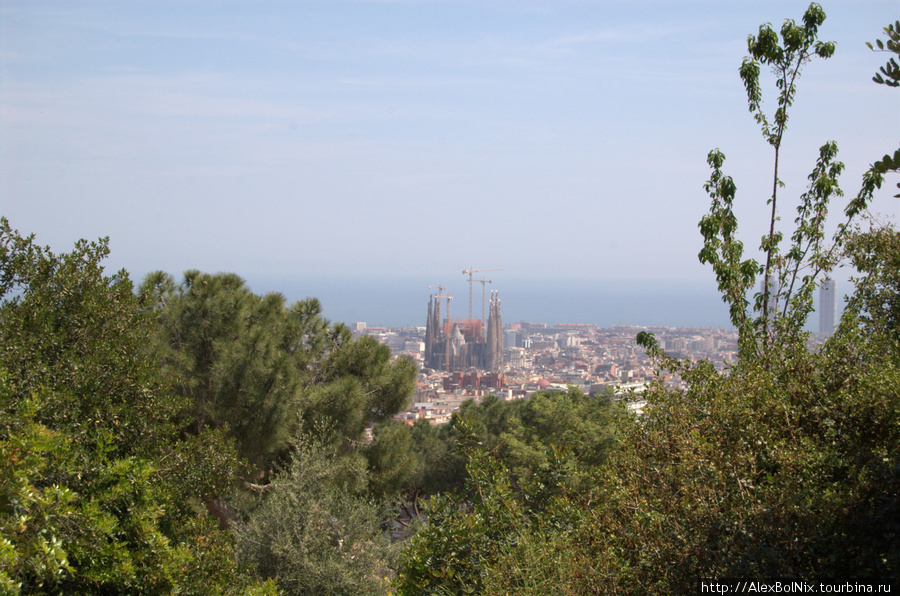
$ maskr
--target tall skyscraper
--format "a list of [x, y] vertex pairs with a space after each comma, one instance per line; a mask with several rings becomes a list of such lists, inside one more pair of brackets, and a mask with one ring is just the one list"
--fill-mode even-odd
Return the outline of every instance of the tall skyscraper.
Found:
[[833, 279], [825, 279], [820, 286], [818, 311], [819, 317], [819, 334], [823, 337], [830, 337], [834, 332], [837, 315], [836, 283]]

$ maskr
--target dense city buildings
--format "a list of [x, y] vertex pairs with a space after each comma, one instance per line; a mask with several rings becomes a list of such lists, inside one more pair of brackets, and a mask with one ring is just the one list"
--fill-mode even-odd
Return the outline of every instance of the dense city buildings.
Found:
[[[354, 333], [372, 335], [390, 347], [396, 356], [412, 358], [421, 367], [413, 407], [397, 418], [411, 424], [421, 417], [433, 423], [446, 423], [466, 399], [478, 400], [492, 393], [502, 399], [520, 399], [542, 390], [575, 387], [587, 394], [610, 392], [620, 395], [638, 395], [661, 373], [635, 339], [640, 331], [652, 332], [667, 353], [675, 358], [706, 359], [722, 370], [736, 360], [737, 332], [726, 328], [613, 326], [606, 328], [591, 324], [519, 322], [502, 325], [499, 296], [492, 292], [490, 314], [486, 322], [479, 320], [441, 318], [441, 301], [434, 295], [429, 300], [425, 327], [374, 328], [358, 322], [352, 325]], [[669, 386], [680, 387], [681, 379], [665, 374], [660, 379]], [[632, 397], [632, 407], [640, 407], [640, 399]]]

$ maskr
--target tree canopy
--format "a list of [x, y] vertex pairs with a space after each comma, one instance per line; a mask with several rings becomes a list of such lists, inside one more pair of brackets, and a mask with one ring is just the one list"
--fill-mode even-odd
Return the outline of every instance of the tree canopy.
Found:
[[[193, 509], [205, 493], [221, 491], [223, 478], [216, 464], [224, 446], [201, 435], [181, 441], [174, 423], [181, 401], [168, 391], [157, 366], [143, 348], [151, 333], [151, 323], [144, 315], [125, 271], [106, 276], [100, 263], [108, 253], [107, 241], [79, 242], [71, 253], [57, 255], [17, 233], [4, 218], [0, 224], [0, 346], [0, 589], [5, 593], [137, 594], [174, 592], [204, 594], [273, 593], [273, 585], [254, 584], [236, 564], [231, 536], [220, 532], [216, 523]], [[217, 454], [208, 458], [197, 458], [198, 453]]]
[[284, 462], [298, 436], [327, 429], [336, 447], [345, 452], [362, 440], [367, 426], [383, 421], [405, 407], [413, 388], [416, 370], [409, 360], [391, 361], [389, 348], [368, 337], [353, 339], [347, 327], [323, 319], [319, 301], [311, 297], [288, 306], [283, 295], [272, 293], [262, 296], [253, 293], [239, 276], [232, 274], [208, 274], [188, 270], [179, 285], [165, 272], [149, 273], [140, 289], [141, 301], [152, 314], [157, 325], [153, 350], [179, 394], [188, 399], [190, 405], [183, 413], [185, 429], [197, 434], [208, 428], [218, 430], [234, 440], [239, 454], [249, 465], [253, 477], [263, 476]]

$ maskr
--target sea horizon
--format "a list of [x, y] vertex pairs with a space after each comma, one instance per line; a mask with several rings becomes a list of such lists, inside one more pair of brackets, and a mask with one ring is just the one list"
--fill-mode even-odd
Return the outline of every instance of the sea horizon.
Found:
[[[512, 279], [493, 282], [486, 286], [484, 294], [480, 283], [473, 284], [472, 317], [481, 319], [483, 295], [489, 302], [491, 290], [500, 292], [503, 324], [524, 321], [552, 324], [575, 323], [595, 324], [604, 327], [619, 325], [682, 327], [731, 327], [727, 306], [721, 299], [714, 282], [682, 280], [599, 280], [557, 279], [553, 280]], [[386, 327], [425, 326], [429, 296], [438, 293], [437, 283], [416, 277], [385, 278], [305, 276], [296, 278], [256, 276], [246, 278], [249, 286], [256, 293], [280, 292], [289, 303], [313, 296], [321, 302], [324, 316], [330, 321], [347, 323], [364, 322], [369, 326]], [[443, 292], [454, 297], [450, 305], [450, 318], [461, 319], [469, 317], [469, 299], [468, 282], [462, 278]], [[442, 301], [444, 317], [446, 315], [446, 301]]]

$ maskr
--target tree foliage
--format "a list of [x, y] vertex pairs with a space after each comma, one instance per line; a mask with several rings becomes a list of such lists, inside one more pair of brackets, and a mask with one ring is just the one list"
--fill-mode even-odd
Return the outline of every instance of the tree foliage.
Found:
[[[416, 369], [409, 359], [392, 360], [389, 348], [370, 337], [353, 338], [347, 327], [324, 320], [318, 300], [310, 298], [288, 305], [281, 294], [256, 295], [238, 275], [187, 272], [179, 285], [167, 273], [150, 273], [140, 290], [141, 300], [157, 326], [152, 349], [187, 406], [181, 413], [181, 429], [188, 436], [216, 433], [233, 442], [249, 470], [238, 490], [219, 494], [228, 504], [213, 503], [237, 535], [239, 556], [261, 580], [272, 580], [286, 594], [370, 594], [385, 588], [383, 574], [390, 562], [383, 525], [387, 515], [380, 504], [394, 499], [410, 469], [410, 437], [405, 425], [400, 429], [391, 417], [406, 406], [414, 388]], [[371, 427], [374, 440], [368, 444], [365, 432]]]
[[492, 396], [479, 403], [467, 402], [453, 422], [457, 446], [466, 456], [466, 477], [459, 491], [435, 494], [426, 504], [427, 523], [413, 538], [401, 558], [400, 575], [397, 583], [400, 594], [440, 594], [495, 593], [485, 583], [497, 581], [496, 572], [512, 548], [538, 537], [547, 541], [564, 536], [577, 516], [576, 495], [588, 488], [617, 446], [616, 428], [627, 415], [606, 396], [590, 397], [573, 388], [566, 392], [540, 392], [525, 400], [503, 402]]
[[[867, 41], [868, 47], [874, 51], [885, 52], [893, 54], [885, 65], [879, 68], [879, 72], [873, 77], [873, 81], [881, 85], [894, 88], [900, 87], [900, 66], [897, 62], [897, 58], [900, 57], [900, 20], [882, 29], [887, 37], [887, 41], [876, 40], [874, 45]], [[882, 159], [875, 162], [872, 167], [873, 172], [879, 174], [885, 174], [889, 172], [900, 173], [900, 149], [895, 149], [893, 154], [885, 154]], [[900, 189], [900, 183], [897, 183], [898, 189]], [[895, 198], [900, 198], [898, 193]]]
[[[642, 588], [660, 593], [692, 593], [697, 577], [794, 577], [813, 580], [829, 577], [878, 577], [895, 573], [900, 563], [896, 517], [900, 455], [898, 440], [900, 370], [897, 365], [895, 348], [879, 337], [879, 357], [867, 358], [859, 350], [866, 343], [858, 330], [833, 339], [822, 353], [810, 353], [797, 345], [783, 366], [774, 371], [760, 359], [742, 361], [726, 375], [718, 374], [704, 361], [681, 369], [690, 389], [684, 392], [655, 387], [643, 424], [634, 428], [626, 440], [618, 470], [622, 484], [596, 524], [617, 529], [621, 568], [635, 571], [619, 575], [628, 592]], [[649, 577], [660, 583], [656, 588], [648, 583]]]
[[388, 440], [402, 446], [393, 451], [394, 471], [405, 470], [393, 478], [414, 508], [418, 506], [418, 498], [462, 490], [467, 479], [466, 463], [469, 443], [474, 442], [504, 464], [517, 488], [530, 481], [538, 474], [546, 473], [560, 462], [565, 462], [565, 469], [555, 469], [557, 479], [567, 476], [572, 483], [580, 482], [587, 471], [602, 464], [615, 447], [617, 419], [626, 414], [607, 395], [588, 396], [573, 387], [569, 392], [539, 391], [526, 400], [502, 401], [495, 395], [487, 395], [480, 401], [466, 400], [448, 425], [431, 425], [422, 418], [411, 427], [397, 424], [391, 433], [376, 432], [373, 450], [379, 450], [379, 442]]
[[[638, 339], [665, 369], [678, 371], [689, 386], [685, 392], [655, 386], [645, 421], [628, 436], [618, 471], [622, 483], [600, 523], [625, 528], [617, 568], [637, 571], [619, 575], [623, 591], [691, 592], [697, 577], [871, 577], [894, 574], [900, 564], [896, 518], [900, 455], [897, 450], [898, 394], [900, 383], [896, 335], [886, 323], [890, 316], [896, 254], [893, 231], [853, 232], [852, 221], [863, 213], [881, 184], [881, 173], [871, 169], [865, 174], [861, 191], [846, 204], [845, 218], [828, 244], [823, 239], [829, 199], [842, 196], [837, 180], [844, 166], [836, 161], [835, 143], [824, 144], [799, 204], [789, 250], [781, 252], [781, 234], [775, 231], [778, 178], [778, 150], [784, 126], [769, 128], [764, 118], [757, 116], [767, 140], [776, 147], [770, 230], [761, 243], [766, 265], [743, 258], [732, 209], [736, 185], [720, 171], [724, 158], [717, 150], [709, 155], [713, 173], [706, 187], [713, 201], [710, 213], [699, 224], [705, 240], [700, 260], [712, 264], [741, 340], [739, 361], [723, 376], [707, 363], [678, 362], [666, 356], [648, 333]], [[812, 309], [812, 295], [821, 274], [829, 272], [844, 253], [863, 274], [845, 315], [840, 332], [820, 352], [809, 352], [803, 327]], [[808, 47], [830, 49], [815, 42], [815, 27], [825, 16], [814, 4], [805, 14], [803, 31], [788, 20], [782, 30], [782, 44], [767, 25], [748, 44], [753, 59], [760, 54], [777, 63], [802, 41]], [[746, 61], [741, 70], [752, 111], [758, 111], [757, 71]], [[793, 81], [803, 62], [798, 61], [790, 78], [778, 77], [779, 109], [790, 107]], [[745, 296], [761, 273], [763, 284], [750, 316]], [[780, 64], [775, 74], [790, 72]], [[786, 123], [786, 111], [776, 122]]]
[[314, 427], [328, 428], [334, 448], [344, 452], [357, 450], [353, 447], [363, 439], [366, 426], [383, 421], [405, 407], [413, 388], [415, 369], [407, 359], [391, 362], [389, 349], [371, 338], [353, 339], [345, 325], [332, 325], [321, 316], [321, 304], [313, 297], [288, 306], [281, 294], [255, 295], [236, 274], [208, 274], [188, 270], [179, 286], [170, 275], [158, 271], [147, 276], [140, 290], [141, 299], [158, 324], [154, 349], [179, 392], [193, 404], [184, 413], [186, 428], [197, 434], [207, 428], [220, 430], [235, 441], [240, 456], [249, 463], [254, 475], [266, 474], [286, 458], [299, 434], [314, 432]]
[[535, 517], [527, 517], [520, 497], [513, 491], [508, 472], [499, 461], [480, 449], [472, 449], [467, 467], [466, 493], [464, 497], [442, 494], [432, 497], [427, 506], [428, 523], [414, 536], [404, 552], [397, 584], [399, 595], [471, 594], [482, 593], [485, 576], [505, 545], [514, 542], [522, 527]]
[[[732, 322], [740, 331], [740, 349], [748, 356], [769, 356], [782, 344], [801, 340], [805, 322], [813, 308], [813, 294], [820, 278], [834, 268], [853, 222], [867, 207], [883, 179], [882, 173], [873, 168], [866, 172], [859, 192], [844, 208], [845, 219], [830, 240], [826, 239], [825, 228], [830, 200], [844, 196], [838, 182], [845, 165], [837, 160], [837, 144], [831, 140], [821, 147], [806, 190], [801, 196], [796, 209], [795, 225], [787, 250], [783, 250], [784, 233], [777, 229], [780, 181], [780, 151], [801, 71], [813, 57], [828, 58], [834, 54], [834, 43], [818, 41], [818, 29], [825, 20], [825, 13], [818, 4], [812, 3], [799, 24], [790, 19], [785, 20], [779, 36], [768, 23], [761, 25], [757, 36], [748, 36], [748, 54], [739, 71], [747, 93], [749, 108], [760, 127], [764, 138], [774, 149], [772, 192], [769, 200], [769, 226], [759, 245], [765, 257], [763, 264], [744, 256], [744, 245], [738, 238], [738, 223], [733, 210], [737, 184], [722, 171], [725, 157], [720, 150], [711, 151], [707, 160], [713, 172], [705, 187], [712, 200], [710, 211], [698, 224], [705, 242], [698, 258], [713, 267], [723, 299], [729, 305]], [[771, 118], [763, 110], [763, 89], [760, 79], [760, 66], [769, 66], [775, 76], [777, 107]], [[761, 286], [752, 304], [748, 298], [759, 276]]]
[[242, 558], [252, 565], [259, 577], [275, 580], [284, 595], [365, 596], [384, 593], [387, 586], [384, 578], [391, 564], [393, 553], [388, 537], [379, 524], [384, 515], [378, 502], [348, 488], [361, 482], [348, 481], [347, 475], [366, 476], [365, 465], [347, 469], [346, 461], [335, 461], [336, 456], [329, 446], [315, 440], [303, 440], [292, 454], [290, 464], [283, 470], [276, 474], [249, 521], [238, 528], [238, 545]]
[[419, 419], [410, 429], [412, 448], [417, 457], [418, 464], [412, 476], [407, 482], [405, 488], [411, 492], [414, 499], [420, 495], [431, 495], [456, 490], [462, 487], [465, 479], [465, 465], [466, 457], [459, 443], [461, 437], [453, 425], [431, 425], [427, 419]]
[[[617, 423], [625, 414], [608, 394], [589, 396], [574, 387], [567, 392], [553, 391], [540, 391], [525, 400], [501, 401], [494, 396], [487, 397], [481, 403], [467, 402], [462, 406], [456, 425], [464, 419], [468, 432], [472, 432], [484, 449], [499, 458], [510, 471], [515, 482], [520, 484], [542, 470], [546, 471], [561, 461], [567, 461], [572, 482], [578, 482], [576, 476], [603, 464], [617, 445]], [[556, 473], [562, 475], [565, 471], [557, 468]]]
[[858, 227], [850, 237], [845, 248], [845, 253], [854, 269], [862, 274], [853, 279], [855, 291], [848, 301], [847, 311], [856, 315], [850, 320], [852, 324], [859, 324], [865, 332], [874, 336], [887, 336], [896, 341], [900, 341], [900, 234], [895, 228], [872, 221], [870, 227], [866, 230]]
[[[883, 30], [887, 37], [887, 41], [876, 40], [874, 44], [867, 42], [868, 47], [874, 51], [877, 46], [877, 51], [889, 52], [900, 56], [900, 20], [887, 26]], [[884, 66], [880, 67], [879, 72], [873, 77], [873, 81], [879, 84], [891, 87], [900, 87], [900, 65], [896, 62], [896, 58], [892, 56]]]
[[252, 585], [235, 563], [231, 538], [191, 507], [206, 492], [214, 492], [223, 480], [215, 460], [196, 458], [196, 452], [209, 445], [201, 436], [191, 442], [180, 442], [173, 422], [180, 403], [169, 393], [143, 348], [151, 329], [139, 306], [126, 273], [105, 276], [100, 262], [108, 253], [107, 241], [79, 242], [71, 253], [57, 255], [15, 232], [4, 218], [0, 224], [0, 346], [0, 585], [5, 593], [137, 594], [177, 592], [203, 594], [271, 593], [272, 586]]

